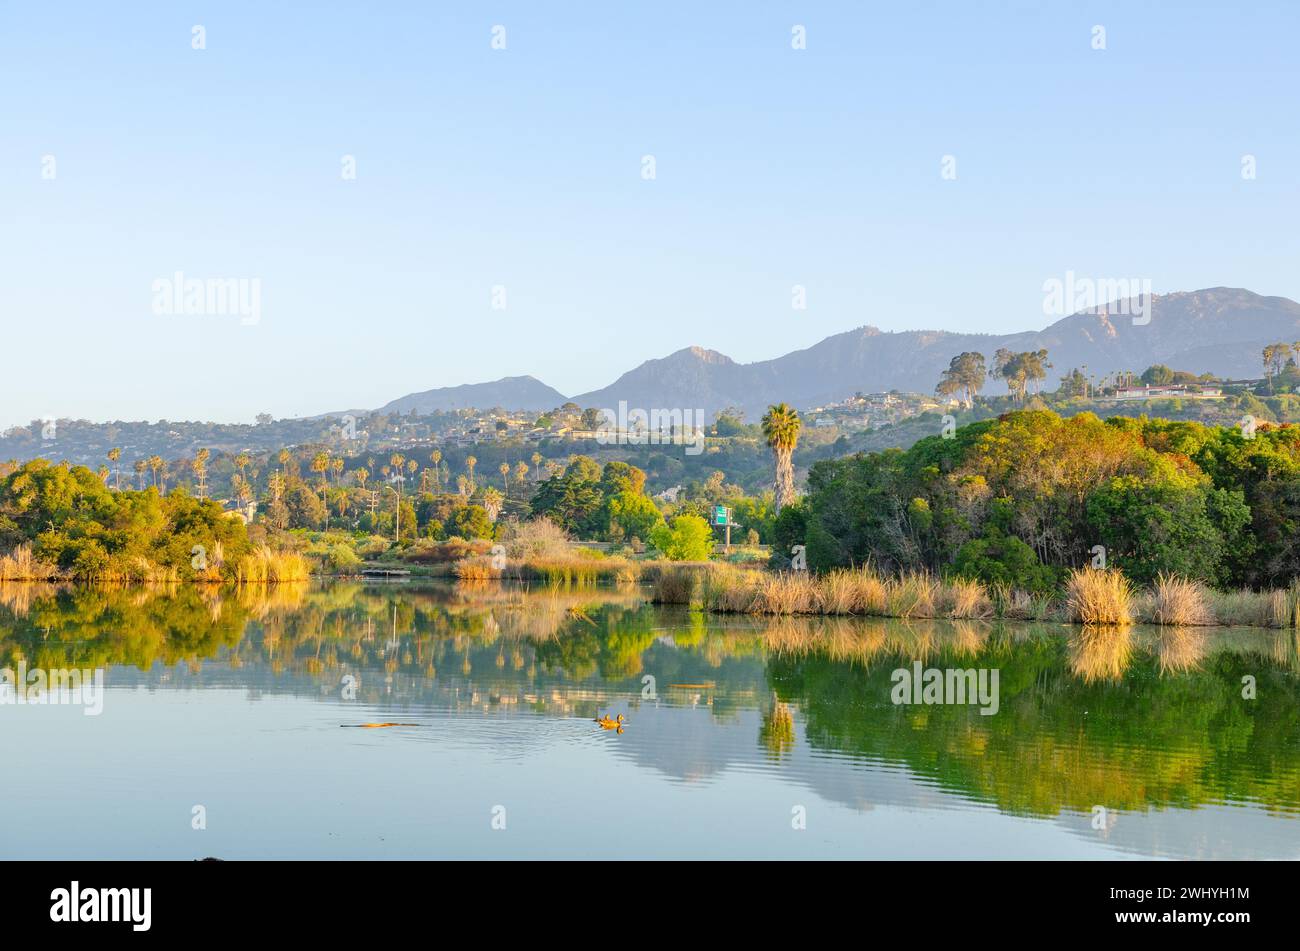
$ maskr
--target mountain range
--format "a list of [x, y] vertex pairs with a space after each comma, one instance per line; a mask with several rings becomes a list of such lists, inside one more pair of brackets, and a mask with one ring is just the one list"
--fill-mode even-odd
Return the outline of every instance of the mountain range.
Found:
[[[614, 408], [623, 400], [632, 408], [702, 409], [707, 417], [728, 406], [740, 407], [752, 421], [772, 403], [785, 401], [803, 410], [846, 398], [857, 392], [904, 391], [931, 393], [952, 357], [963, 351], [981, 351], [990, 365], [997, 348], [1019, 351], [1046, 349], [1055, 377], [1081, 366], [1093, 377], [1121, 370], [1140, 371], [1153, 364], [1226, 378], [1257, 378], [1262, 372], [1260, 352], [1267, 343], [1300, 341], [1300, 304], [1286, 298], [1261, 296], [1245, 289], [1221, 287], [1153, 296], [1147, 322], [1116, 314], [1116, 305], [1065, 317], [1042, 330], [1000, 335], [931, 330], [885, 332], [869, 325], [828, 337], [814, 346], [765, 361], [743, 364], [715, 351], [692, 346], [641, 364], [602, 389], [567, 397], [531, 376], [509, 377], [494, 382], [428, 390], [399, 398], [382, 407], [383, 411], [404, 413], [469, 407], [537, 411], [552, 409], [570, 400], [583, 407]], [[1005, 391], [1005, 387], [990, 380], [988, 392]]]

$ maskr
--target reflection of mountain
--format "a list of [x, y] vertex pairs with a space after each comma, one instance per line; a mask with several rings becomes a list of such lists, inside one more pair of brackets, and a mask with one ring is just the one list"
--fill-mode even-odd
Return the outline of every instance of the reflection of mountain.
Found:
[[[1048, 822], [1086, 843], [1146, 855], [1283, 858], [1300, 852], [1300, 695], [1294, 631], [1241, 630], [1197, 633], [1195, 649], [1153, 630], [1134, 630], [1119, 668], [1070, 642], [1057, 628], [840, 619], [730, 620], [650, 607], [632, 591], [338, 585], [236, 595], [194, 590], [53, 591], [0, 589], [0, 666], [109, 666], [110, 689], [139, 685], [171, 691], [234, 688], [253, 700], [285, 694], [336, 706], [339, 723], [398, 719], [436, 728], [409, 734], [411, 740], [486, 750], [505, 759], [591, 749], [675, 786], [706, 790], [750, 776], [756, 787], [785, 784], [861, 812], [895, 808], [933, 816], [936, 810], [995, 809], [1013, 830], [1017, 821]], [[1000, 673], [1000, 711], [989, 718], [966, 706], [896, 706], [890, 701], [891, 671], [915, 659], [933, 667], [994, 668]], [[624, 735], [602, 734], [589, 720], [599, 712], [626, 712], [630, 721]], [[1117, 822], [1103, 834], [1090, 829], [1092, 806], [1109, 808]], [[1258, 700], [1241, 699], [1241, 677], [1258, 678]], [[342, 700], [344, 677], [356, 678], [356, 701]], [[657, 697], [643, 699], [644, 677], [654, 677]]]

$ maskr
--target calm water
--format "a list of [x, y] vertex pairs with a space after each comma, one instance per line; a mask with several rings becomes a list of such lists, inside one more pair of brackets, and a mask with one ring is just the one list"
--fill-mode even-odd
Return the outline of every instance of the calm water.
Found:
[[[561, 591], [342, 583], [221, 597], [189, 589], [80, 592], [0, 586], [0, 668], [104, 668], [107, 690], [99, 717], [72, 705], [0, 705], [0, 759], [4, 764], [0, 858], [838, 857], [845, 858], [1300, 858], [1300, 668], [1295, 631], [1134, 632], [1090, 639], [1062, 626], [880, 621], [722, 619], [645, 605], [641, 590]], [[925, 667], [998, 669], [1000, 709], [990, 717], [967, 705], [894, 705], [891, 672], [919, 660]], [[600, 728], [595, 716], [625, 714], [623, 732]], [[1257, 699], [1241, 698], [1246, 675], [1256, 678]], [[196, 805], [206, 810], [206, 830], [191, 827]], [[410, 724], [385, 728], [344, 728], [374, 722]]]

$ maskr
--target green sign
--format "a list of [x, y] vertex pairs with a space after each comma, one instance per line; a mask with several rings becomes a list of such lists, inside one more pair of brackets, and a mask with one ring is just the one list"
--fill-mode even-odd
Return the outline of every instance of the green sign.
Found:
[[715, 524], [720, 525], [726, 525], [728, 520], [728, 511], [726, 507], [720, 505], [715, 507], [714, 512]]

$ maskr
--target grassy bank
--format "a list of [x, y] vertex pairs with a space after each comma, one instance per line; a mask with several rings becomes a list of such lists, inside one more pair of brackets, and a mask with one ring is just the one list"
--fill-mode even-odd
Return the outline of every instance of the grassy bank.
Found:
[[156, 564], [141, 556], [119, 560], [91, 571], [74, 572], [65, 570], [34, 557], [30, 545], [21, 546], [9, 555], [0, 556], [0, 581], [53, 583], [72, 582], [94, 585], [151, 584], [178, 584], [184, 580], [208, 584], [231, 580], [240, 585], [304, 581], [312, 575], [310, 560], [299, 552], [275, 551], [263, 545], [240, 557], [229, 572], [224, 562], [222, 548], [218, 541], [210, 555], [205, 555], [202, 568], [192, 564], [192, 577], [183, 580], [177, 567]]
[[1080, 569], [1071, 573], [1063, 590], [1053, 595], [1041, 595], [959, 578], [942, 578], [923, 571], [884, 576], [868, 568], [837, 570], [818, 575], [801, 572], [774, 573], [722, 565], [663, 566], [648, 578], [655, 603], [693, 605], [707, 612], [764, 615], [819, 615], [972, 620], [1007, 619], [1117, 626], [1139, 623], [1173, 627], [1216, 626], [1295, 627], [1300, 616], [1300, 586], [1285, 590], [1219, 592], [1175, 576], [1161, 576], [1149, 589], [1137, 589], [1117, 570]]

